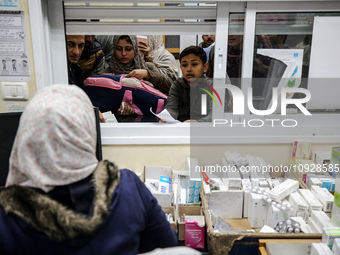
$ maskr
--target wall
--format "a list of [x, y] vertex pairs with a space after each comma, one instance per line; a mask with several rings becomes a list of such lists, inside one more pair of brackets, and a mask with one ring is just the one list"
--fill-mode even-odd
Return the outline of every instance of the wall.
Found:
[[[136, 172], [142, 172], [145, 165], [152, 165], [173, 166], [173, 170], [187, 170], [187, 158], [190, 157], [190, 145], [130, 145], [126, 146], [118, 145], [105, 145], [103, 148], [103, 158], [108, 159], [116, 163], [121, 168], [129, 168]], [[204, 149], [202, 154], [197, 156], [200, 164], [214, 165], [215, 164], [221, 164], [221, 157], [223, 156], [223, 152], [228, 150], [232, 152], [238, 151], [243, 156], [250, 155], [263, 157], [266, 162], [274, 166], [281, 165], [289, 165], [292, 149], [292, 144], [242, 144], [238, 145], [233, 144], [229, 145], [203, 145]], [[340, 146], [340, 144], [315, 144], [311, 147], [313, 151], [330, 151], [332, 147]]]
[[[29, 18], [28, 1], [29, 0], [21, 0], [21, 10], [24, 11], [25, 22], [25, 26], [27, 39], [28, 54], [29, 60], [29, 66], [31, 79], [32, 80], [27, 82], [28, 86], [29, 94], [29, 99], [31, 99], [36, 91], [36, 87], [35, 72], [34, 65], [33, 52], [31, 36], [31, 30]], [[0, 96], [0, 113], [2, 113], [6, 112], [6, 102], [16, 102], [14, 101], [4, 101]], [[4, 9], [0, 8], [0, 10], [8, 10], [4, 8]], [[21, 102], [29, 102], [27, 101], [18, 101]], [[1, 82], [3, 81], [5, 80], [1, 80]]]

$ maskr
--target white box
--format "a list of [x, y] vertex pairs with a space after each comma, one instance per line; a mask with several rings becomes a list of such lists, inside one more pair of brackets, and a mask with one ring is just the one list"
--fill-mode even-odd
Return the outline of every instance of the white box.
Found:
[[323, 206], [323, 211], [327, 212], [331, 212], [332, 210], [333, 205], [334, 197], [326, 188], [321, 188], [318, 186], [311, 186], [311, 191], [320, 202]]
[[296, 216], [301, 217], [306, 221], [308, 219], [309, 211], [309, 206], [308, 204], [299, 193], [297, 191], [289, 195], [289, 201], [296, 211]]
[[229, 165], [226, 159], [224, 158], [222, 158], [222, 162], [224, 166], [229, 167], [230, 167], [230, 170], [228, 169], [229, 170], [225, 172], [224, 178], [226, 178], [230, 181], [228, 181], [228, 186], [233, 187], [233, 189], [236, 188], [240, 189], [241, 187], [241, 176], [237, 168], [234, 166]]
[[312, 246], [310, 255], [334, 255], [327, 245], [323, 243], [312, 243]]
[[308, 204], [300, 194], [300, 193], [296, 191], [297, 192], [293, 192], [295, 193], [290, 194], [289, 199], [288, 199], [290, 203], [291, 203], [294, 208], [297, 208], [297, 210], [304, 211], [308, 211], [309, 207], [309, 205]]
[[312, 154], [313, 155], [312, 160], [318, 164], [324, 165], [322, 164], [328, 164], [330, 163], [331, 155], [331, 151], [313, 151]]
[[250, 199], [248, 213], [248, 220], [250, 224], [251, 228], [261, 228], [266, 224], [267, 208], [267, 203], [266, 201], [262, 199], [263, 195], [255, 194], [256, 193], [251, 193], [250, 195]]
[[308, 228], [307, 225], [306, 221], [302, 218], [304, 217], [291, 217], [291, 219], [299, 223], [300, 225], [301, 231], [304, 233], [311, 233], [309, 226]]
[[333, 244], [332, 250], [334, 255], [340, 255], [340, 238], [335, 238]]
[[223, 191], [217, 190], [213, 190], [209, 192], [211, 193], [206, 193], [207, 200], [209, 209], [215, 217], [220, 217], [224, 219], [231, 219], [235, 218], [238, 219], [242, 218], [243, 206], [243, 190], [231, 190]]
[[308, 187], [311, 188], [312, 184], [313, 185], [317, 186], [322, 187], [322, 181], [318, 178], [314, 177], [309, 179]]
[[314, 211], [322, 211], [323, 206], [318, 200], [312, 193], [310, 190], [304, 189], [300, 189], [298, 190], [300, 194], [305, 200], [309, 206], [309, 212]]
[[286, 180], [271, 190], [266, 193], [268, 193], [268, 197], [276, 201], [280, 201], [284, 198], [288, 196], [290, 194], [294, 192], [299, 188], [299, 184], [298, 181], [297, 181], [289, 179]]
[[322, 229], [320, 228], [319, 227], [314, 220], [310, 217], [308, 219], [308, 225], [311, 229], [313, 234], [314, 233], [322, 233]]
[[340, 236], [340, 228], [338, 227], [324, 227], [322, 231], [322, 242], [327, 244], [330, 249], [332, 249], [332, 248], [334, 241], [335, 238], [339, 238]]
[[320, 211], [312, 211], [311, 213], [311, 217], [320, 229], [323, 229], [325, 227], [335, 227], [335, 226], [331, 221], [331, 219], [324, 213], [326, 212]]
[[333, 202], [333, 206], [331, 220], [336, 226], [340, 226], [340, 209], [335, 202], [334, 204]]
[[272, 204], [267, 204], [267, 217], [266, 224], [271, 227], [274, 229], [279, 221], [284, 221], [285, 219], [284, 215], [282, 210], [278, 209], [277, 207]]
[[[152, 166], [146, 165], [145, 168], [145, 183], [147, 183], [153, 180], [158, 180], [158, 184], [159, 186], [159, 181], [161, 176], [167, 177], [173, 179], [172, 167], [170, 166]], [[155, 190], [149, 188], [154, 197], [156, 198], [159, 205], [162, 206], [171, 206], [172, 204], [172, 192], [166, 194], [154, 191]]]
[[249, 200], [251, 189], [251, 183], [249, 179], [242, 179], [242, 188], [244, 192], [244, 198], [243, 213], [243, 217], [246, 218], [248, 217], [248, 206]]

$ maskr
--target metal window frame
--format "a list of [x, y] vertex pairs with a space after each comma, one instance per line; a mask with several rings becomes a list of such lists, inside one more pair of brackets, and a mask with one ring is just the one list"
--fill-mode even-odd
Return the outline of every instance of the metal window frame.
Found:
[[[37, 90], [51, 84], [62, 83], [67, 84], [66, 55], [63, 0], [38, 0], [29, 2], [30, 19], [32, 30], [33, 50], [37, 83]], [[192, 1], [188, 0], [187, 3], [217, 3], [216, 26], [216, 45], [226, 45], [227, 38], [224, 34], [227, 30], [221, 33], [220, 28], [225, 29], [227, 22], [225, 18], [229, 13], [242, 11], [244, 5], [246, 17], [244, 30], [245, 30], [242, 77], [251, 77], [252, 63], [252, 54], [253, 34], [255, 30], [254, 16], [258, 12], [281, 12], [318, 11], [333, 11], [340, 8], [338, 0], [330, 1], [295, 1], [291, 0], [283, 1], [208, 1]], [[211, 142], [242, 144], [257, 143], [290, 143], [294, 139], [308, 139], [315, 143], [340, 143], [339, 127], [338, 114], [321, 114], [317, 117], [321, 124], [313, 125], [306, 120], [306, 124], [294, 130], [290, 129], [279, 128], [274, 130], [266, 128], [260, 130], [248, 128], [234, 128], [229, 130], [227, 139], [222, 140], [217, 137], [211, 140]], [[101, 126], [102, 138], [102, 143], [119, 145], [126, 144], [190, 144], [190, 125], [186, 123], [172, 125], [155, 123], [105, 123]], [[159, 33], [165, 32], [157, 30], [149, 24], [145, 23], [138, 27], [138, 34], [150, 32]], [[182, 24], [176, 30], [177, 34], [184, 34], [189, 33]], [[88, 0], [69, 0], [73, 3], [92, 3]], [[221, 58], [226, 61], [226, 51], [221, 49]], [[84, 33], [92, 32], [94, 27], [90, 25], [88, 30], [83, 28]], [[148, 3], [160, 2], [152, 0], [146, 1], [142, 0], [137, 2]], [[110, 34], [121, 33], [110, 29]], [[242, 84], [243, 89], [247, 89], [247, 84]], [[192, 29], [196, 29], [196, 25], [192, 25]], [[175, 30], [169, 29], [168, 34]], [[183, 2], [181, 1], [166, 1], [170, 2]], [[204, 31], [211, 31], [211, 27]], [[107, 0], [102, 2], [113, 3]], [[125, 3], [134, 1], [124, 1]], [[66, 26], [66, 30], [71, 29]], [[219, 77], [224, 77], [222, 73]]]

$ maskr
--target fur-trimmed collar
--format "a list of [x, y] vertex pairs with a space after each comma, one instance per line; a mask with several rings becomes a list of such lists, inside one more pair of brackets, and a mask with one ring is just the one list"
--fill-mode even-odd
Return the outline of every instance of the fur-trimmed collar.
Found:
[[12, 213], [20, 217], [40, 231], [52, 238], [59, 241], [93, 234], [96, 230], [105, 220], [108, 215], [111, 202], [111, 196], [119, 182], [120, 176], [120, 172], [114, 164], [106, 160], [99, 163], [93, 174], [93, 180], [96, 191], [94, 202], [94, 209], [93, 216], [90, 218], [84, 215], [71, 210], [43, 194], [39, 193], [32, 188], [14, 185], [7, 188], [0, 193], [0, 203], [7, 214]]

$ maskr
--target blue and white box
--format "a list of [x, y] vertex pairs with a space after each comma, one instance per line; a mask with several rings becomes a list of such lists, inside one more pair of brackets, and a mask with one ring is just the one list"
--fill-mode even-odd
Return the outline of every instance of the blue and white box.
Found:
[[171, 193], [171, 185], [172, 179], [168, 177], [162, 176], [160, 176], [159, 188], [159, 192], [164, 193]]

